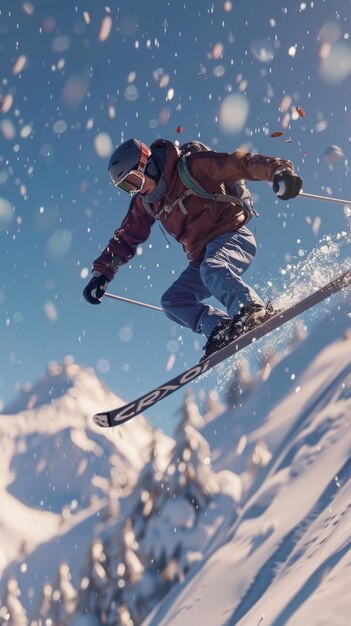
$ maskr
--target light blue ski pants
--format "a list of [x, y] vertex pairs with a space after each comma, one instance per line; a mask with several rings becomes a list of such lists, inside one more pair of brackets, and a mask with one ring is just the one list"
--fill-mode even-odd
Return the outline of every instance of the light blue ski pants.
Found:
[[[253, 303], [263, 304], [257, 293], [242, 280], [242, 275], [249, 267], [256, 254], [256, 244], [254, 236], [245, 226], [236, 231], [219, 236], [207, 244], [204, 257], [200, 264], [189, 264], [179, 277], [163, 295], [161, 301], [161, 305], [167, 317], [183, 326], [208, 337], [221, 320], [231, 318], [244, 306]], [[225, 311], [203, 303], [203, 300], [213, 296], [225, 307]]]

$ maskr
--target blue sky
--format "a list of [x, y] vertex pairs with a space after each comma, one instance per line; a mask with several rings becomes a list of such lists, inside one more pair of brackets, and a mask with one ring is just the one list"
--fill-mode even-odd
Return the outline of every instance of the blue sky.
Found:
[[[203, 338], [172, 323], [161, 314], [106, 300], [98, 307], [89, 306], [81, 297], [92, 263], [128, 210], [128, 197], [115, 191], [106, 171], [110, 151], [125, 139], [134, 136], [149, 144], [157, 137], [183, 142], [198, 138], [221, 152], [241, 148], [291, 159], [304, 180], [304, 191], [350, 198], [349, 172], [351, 44], [349, 34], [351, 3], [345, 0], [296, 2], [269, 0], [263, 2], [221, 1], [105, 3], [86, 0], [73, 3], [2, 0], [0, 14], [1, 77], [0, 88], [0, 400], [5, 407], [22, 384], [35, 382], [51, 360], [59, 361], [72, 354], [77, 362], [94, 367], [107, 384], [129, 402], [199, 360]], [[294, 266], [326, 236], [333, 238], [350, 227], [342, 207], [299, 199], [286, 203], [277, 201], [267, 183], [250, 184], [260, 218], [251, 223], [258, 245], [258, 255], [246, 278], [266, 293], [270, 281], [279, 293], [285, 283], [281, 271], [289, 263]], [[123, 267], [108, 289], [114, 293], [158, 305], [162, 294], [187, 264], [181, 247], [172, 239], [170, 247], [157, 226], [130, 265]], [[170, 427], [181, 398], [179, 394], [150, 411], [154, 425]], [[348, 256], [347, 246], [342, 247], [339, 261]], [[304, 108], [304, 118], [297, 115], [296, 106]], [[271, 135], [276, 130], [285, 134], [272, 139]], [[215, 376], [203, 385], [214, 386]], [[329, 146], [339, 146], [340, 152], [328, 150]]]

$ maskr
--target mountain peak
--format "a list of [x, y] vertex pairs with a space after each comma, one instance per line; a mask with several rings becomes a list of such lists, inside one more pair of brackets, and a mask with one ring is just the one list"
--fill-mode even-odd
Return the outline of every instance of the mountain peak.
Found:
[[65, 357], [61, 363], [56, 361], [50, 361], [44, 374], [33, 384], [25, 383], [20, 390], [16, 398], [5, 407], [3, 413], [8, 414], [14, 414], [23, 411], [35, 409], [41, 406], [51, 404], [66, 395], [76, 397], [79, 391], [84, 391], [85, 396], [92, 397], [106, 395], [107, 390], [95, 374], [92, 368], [84, 367], [76, 363], [71, 355]]

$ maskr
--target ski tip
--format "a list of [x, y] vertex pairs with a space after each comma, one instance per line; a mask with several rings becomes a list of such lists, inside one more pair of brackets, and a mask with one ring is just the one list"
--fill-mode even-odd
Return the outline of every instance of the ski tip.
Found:
[[108, 428], [110, 426], [107, 413], [98, 413], [93, 416], [93, 419], [94, 423], [100, 427]]

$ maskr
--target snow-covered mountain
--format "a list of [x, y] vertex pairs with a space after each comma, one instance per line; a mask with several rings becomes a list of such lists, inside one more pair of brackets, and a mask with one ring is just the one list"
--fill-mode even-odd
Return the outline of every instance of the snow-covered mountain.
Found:
[[173, 439], [151, 428], [143, 417], [112, 431], [93, 426], [90, 416], [102, 406], [113, 406], [122, 401], [102, 385], [92, 370], [79, 366], [69, 358], [61, 365], [51, 363], [45, 376], [31, 389], [25, 389], [1, 417], [0, 454], [0, 621], [13, 626], [46, 623], [79, 626], [115, 625], [128, 626], [192, 626], [199, 623], [214, 626], [255, 625], [348, 625], [351, 606], [348, 590], [348, 574], [351, 564], [350, 541], [351, 429], [351, 338], [348, 301], [346, 297], [312, 332], [278, 355], [272, 353], [253, 376], [246, 368], [227, 364], [221, 372], [230, 382], [230, 367], [234, 373], [227, 396], [229, 406], [225, 409], [212, 395], [203, 416], [190, 392], [184, 399], [181, 420]]
[[122, 429], [113, 432], [99, 429], [92, 423], [91, 414], [104, 404], [114, 406], [122, 401], [98, 381], [92, 369], [80, 367], [69, 356], [62, 365], [51, 363], [46, 374], [32, 389], [25, 388], [1, 417], [0, 450], [0, 560], [1, 592], [9, 578], [14, 577], [21, 582], [22, 602], [25, 607], [35, 605], [44, 582], [55, 578], [61, 561], [67, 561], [78, 575], [84, 555], [91, 543], [101, 519], [108, 516], [113, 500], [116, 507], [119, 495], [128, 493], [134, 489], [138, 474], [146, 459], [145, 454], [154, 433], [143, 417], [139, 420], [134, 431]]

